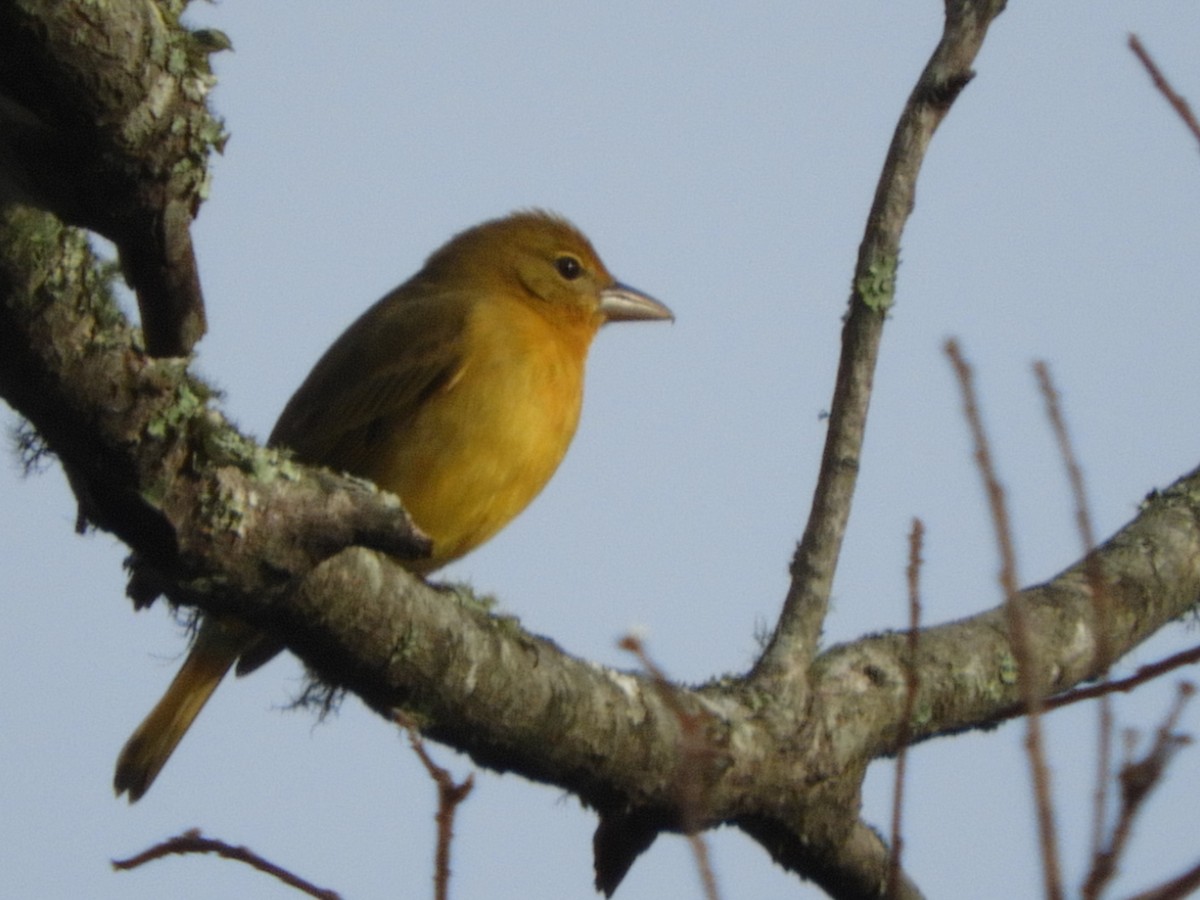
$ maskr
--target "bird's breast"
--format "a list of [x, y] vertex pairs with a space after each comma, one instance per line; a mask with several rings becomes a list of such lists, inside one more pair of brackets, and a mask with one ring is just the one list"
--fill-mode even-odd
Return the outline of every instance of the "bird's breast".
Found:
[[417, 524], [435, 542], [430, 568], [441, 566], [487, 540], [529, 504], [556, 470], [575, 432], [581, 408], [585, 357], [594, 329], [565, 329], [518, 302], [479, 304], [467, 319], [460, 366], [393, 442], [389, 480]]

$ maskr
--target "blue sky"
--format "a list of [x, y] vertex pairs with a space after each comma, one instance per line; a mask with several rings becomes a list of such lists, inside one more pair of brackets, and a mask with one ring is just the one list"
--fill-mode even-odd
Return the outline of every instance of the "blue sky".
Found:
[[[407, 276], [452, 232], [519, 207], [551, 207], [582, 226], [616, 275], [672, 305], [677, 323], [608, 328], [593, 347], [583, 422], [563, 468], [537, 502], [495, 541], [441, 573], [497, 595], [504, 610], [581, 657], [629, 668], [615, 641], [636, 626], [664, 670], [687, 682], [745, 669], [781, 600], [818, 465], [850, 275], [871, 195], [897, 115], [941, 28], [940, 2], [836, 4], [355, 3], [352, 8], [310, 2], [194, 5], [192, 21], [227, 31], [237, 50], [214, 61], [220, 82], [211, 100], [233, 133], [195, 230], [211, 326], [195, 366], [225, 392], [224, 411], [261, 437], [321, 351], [367, 305]], [[884, 340], [862, 475], [825, 639], [831, 643], [904, 623], [905, 536], [914, 515], [926, 522], [925, 617], [931, 623], [968, 615], [998, 602], [996, 551], [942, 342], [955, 335], [973, 363], [1016, 527], [1022, 582], [1045, 580], [1080, 555], [1070, 500], [1029, 366], [1049, 360], [1083, 461], [1098, 531], [1106, 536], [1131, 518], [1142, 495], [1196, 466], [1200, 443], [1197, 293], [1193, 268], [1200, 237], [1198, 149], [1124, 45], [1136, 31], [1180, 90], [1200, 107], [1200, 9], [1192, 2], [1013, 4], [994, 26], [971, 83], [933, 141], [904, 243], [896, 303]], [[73, 537], [74, 508], [58, 469], [25, 480], [11, 455], [3, 475], [0, 545], [8, 590], [0, 611], [0, 808], [0, 866], [13, 897], [295, 897], [257, 873], [217, 859], [171, 859], [130, 874], [110, 874], [106, 862], [190, 827], [254, 849], [349, 898], [425, 896], [432, 866], [434, 790], [398, 735], [354, 700], [321, 725], [309, 713], [283, 711], [303, 682], [291, 658], [222, 688], [147, 797], [132, 809], [111, 797], [111, 767], [122, 742], [168, 683], [185, 643], [163, 609], [134, 616], [123, 598], [122, 547], [106, 536]], [[1037, 896], [1039, 881], [1021, 725], [922, 745], [911, 757], [906, 860], [930, 898]], [[592, 817], [560, 792], [481, 772], [455, 842], [455, 896], [589, 898]], [[1199, 750], [1187, 750], [1139, 829], [1119, 882], [1127, 894], [1194, 863]], [[1067, 878], [1077, 885], [1088, 849], [1095, 709], [1055, 714], [1047, 721]], [[738, 831], [710, 837], [725, 898], [811, 897]], [[662, 838], [621, 886], [621, 900], [702, 895], [685, 843]], [[1118, 701], [1120, 726], [1150, 730], [1171, 701], [1171, 684]], [[878, 763], [868, 775], [865, 815], [886, 827], [892, 764]], [[1194, 627], [1177, 625], [1132, 655], [1138, 665], [1195, 640]], [[462, 776], [470, 762], [438, 747], [440, 761]]]

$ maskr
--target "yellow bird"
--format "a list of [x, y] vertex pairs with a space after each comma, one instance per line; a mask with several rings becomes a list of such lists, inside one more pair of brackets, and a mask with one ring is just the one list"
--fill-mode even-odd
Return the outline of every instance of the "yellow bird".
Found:
[[[533, 210], [490, 221], [460, 233], [431, 255], [417, 274], [372, 306], [330, 347], [285, 407], [269, 443], [291, 448], [298, 460], [361, 476], [398, 495], [420, 529], [433, 540], [429, 558], [404, 562], [411, 571], [423, 575], [459, 558], [491, 537], [529, 504], [556, 470], [575, 432], [580, 413], [587, 348], [605, 322], [673, 318], [667, 306], [613, 279], [585, 236], [563, 218]], [[114, 788], [134, 802], [144, 794], [229, 668], [246, 654], [242, 669], [253, 668], [274, 654], [262, 655], [263, 635], [238, 620], [206, 617], [188, 657], [164, 696], [124, 746], [117, 763]]]

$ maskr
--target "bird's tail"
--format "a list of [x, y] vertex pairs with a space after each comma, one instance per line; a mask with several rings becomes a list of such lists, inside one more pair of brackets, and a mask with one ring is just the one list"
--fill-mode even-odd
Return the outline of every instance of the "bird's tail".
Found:
[[253, 633], [244, 625], [206, 619], [187, 658], [162, 698], [125, 744], [118, 758], [113, 786], [118, 796], [127, 791], [131, 803], [137, 801], [148, 789], [196, 717], [247, 644], [247, 636]]

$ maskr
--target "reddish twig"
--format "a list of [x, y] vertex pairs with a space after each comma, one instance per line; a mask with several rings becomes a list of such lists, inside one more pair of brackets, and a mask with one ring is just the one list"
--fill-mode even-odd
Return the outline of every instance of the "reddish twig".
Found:
[[707, 900], [719, 900], [720, 895], [705, 840], [699, 830], [703, 823], [705, 771], [709, 768], [714, 750], [704, 731], [703, 718], [684, 709], [664, 673], [649, 656], [641, 640], [634, 635], [628, 635], [618, 642], [620, 648], [636, 656], [653, 681], [665, 703], [680, 725], [679, 762], [676, 780], [680, 803], [683, 831], [690, 842]]
[[891, 831], [892, 835], [888, 875], [887, 897], [896, 900], [900, 896], [901, 884], [900, 878], [903, 841], [901, 824], [907, 755], [911, 720], [919, 688], [919, 673], [916, 666], [921, 609], [920, 592], [919, 588], [924, 530], [923, 524], [919, 518], [914, 518], [909, 538], [909, 561], [906, 571], [909, 599], [909, 625], [907, 645], [908, 655], [905, 666], [906, 692], [904, 705], [897, 736], [897, 747]]
[[[1140, 667], [1133, 675], [1065, 693], [1045, 700], [1043, 704], [1043, 713], [1119, 692], [1127, 693], [1174, 670], [1200, 662], [1200, 646], [1180, 652], [1157, 662]], [[1006, 710], [994, 717], [990, 722], [997, 723], [1020, 717], [1026, 713], [1023, 705], [1017, 705]]]
[[1033, 366], [1046, 407], [1046, 413], [1054, 432], [1065, 467], [1075, 504], [1075, 517], [1084, 555], [1084, 573], [1092, 592], [1095, 615], [1095, 654], [1097, 671], [1106, 671], [1111, 661], [1110, 641], [1107, 627], [1110, 615], [1109, 598], [1098, 562], [1092, 553], [1096, 545], [1083, 476], [1062, 413], [1059, 394], [1054, 384], [1047, 363], [1038, 360]]
[[1172, 88], [1170, 84], [1149, 55], [1136, 35], [1131, 34], [1128, 42], [1131, 49], [1141, 62], [1150, 75], [1155, 87], [1159, 90], [1171, 105], [1195, 137], [1200, 141], [1200, 125], [1186, 100]]
[[1200, 862], [1190, 869], [1168, 882], [1142, 893], [1132, 896], [1128, 900], [1181, 900], [1192, 895], [1200, 886]]
[[438, 831], [434, 879], [436, 900], [447, 900], [449, 893], [450, 867], [450, 855], [453, 838], [453, 825], [458, 806], [464, 801], [473, 788], [473, 775], [469, 774], [461, 784], [455, 783], [449, 772], [435, 763], [426, 750], [416, 724], [402, 712], [397, 710], [393, 712], [393, 720], [406, 731], [412, 748], [437, 786], [438, 792], [438, 811], [435, 818]]
[[[1109, 636], [1111, 603], [1098, 558], [1094, 553], [1095, 539], [1084, 480], [1062, 412], [1059, 393], [1054, 385], [1047, 363], [1038, 360], [1034, 369], [1046, 408], [1046, 412], [1058, 444], [1074, 499], [1076, 523], [1082, 545], [1084, 575], [1090, 590], [1093, 607], [1094, 660], [1096, 669], [1106, 681], [1112, 657]], [[1092, 854], [1100, 853], [1106, 823], [1112, 748], [1113, 716], [1109, 694], [1100, 694], [1098, 730], [1097, 772], [1093, 797]]]
[[[1098, 896], [1117, 873], [1118, 863], [1132, 833], [1134, 822], [1153, 790], [1162, 784], [1165, 771], [1177, 751], [1191, 742], [1191, 738], [1174, 731], [1182, 712], [1196, 690], [1191, 684], [1184, 682], [1179, 685], [1176, 701], [1156, 733], [1155, 740], [1145, 756], [1137, 760], [1129, 760], [1135, 735], [1129, 734], [1125, 761], [1119, 777], [1121, 805], [1108, 847], [1097, 853], [1084, 886], [1084, 896]], [[1184, 895], [1162, 893], [1166, 885], [1155, 889], [1161, 897]]]
[[963, 395], [964, 411], [975, 445], [975, 459], [984, 481], [1001, 559], [1000, 581], [1005, 600], [1004, 607], [1014, 659], [1016, 663], [1018, 684], [1027, 715], [1026, 747], [1032, 771], [1046, 897], [1050, 900], [1061, 900], [1063, 895], [1049, 773], [1045, 760], [1039, 717], [1043, 701], [1034, 669], [1034, 654], [1024, 609], [1018, 599], [1018, 581], [1012, 537], [1003, 488], [996, 475], [973, 384], [973, 374], [956, 341], [948, 340], [944, 348], [952, 363]]
[[242, 862], [320, 900], [341, 900], [340, 895], [334, 891], [317, 887], [306, 880], [272, 863], [245, 847], [229, 845], [221, 841], [202, 837], [199, 829], [191, 829], [179, 835], [162, 842], [130, 858], [110, 861], [114, 870], [121, 871], [134, 869], [152, 860], [174, 854], [214, 853], [222, 857]]

